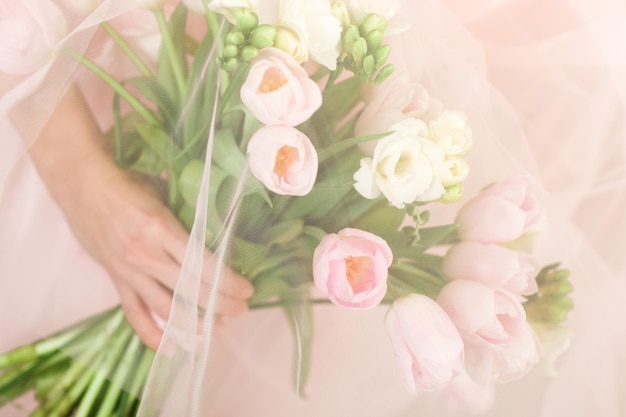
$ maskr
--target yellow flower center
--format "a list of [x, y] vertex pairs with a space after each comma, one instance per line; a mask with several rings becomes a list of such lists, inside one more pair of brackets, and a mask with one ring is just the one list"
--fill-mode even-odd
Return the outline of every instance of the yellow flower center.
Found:
[[363, 281], [367, 276], [367, 270], [370, 265], [371, 261], [368, 257], [360, 256], [362, 257], [355, 257], [349, 256], [345, 258], [346, 272], [346, 277], [353, 290], [360, 291], [364, 283]]
[[274, 173], [282, 178], [286, 176], [288, 170], [291, 166], [298, 158], [298, 153], [297, 148], [285, 145], [280, 148], [276, 154], [274, 168]]
[[264, 74], [262, 82], [259, 87], [259, 93], [269, 93], [277, 90], [289, 82], [280, 70], [275, 68], [269, 68]]

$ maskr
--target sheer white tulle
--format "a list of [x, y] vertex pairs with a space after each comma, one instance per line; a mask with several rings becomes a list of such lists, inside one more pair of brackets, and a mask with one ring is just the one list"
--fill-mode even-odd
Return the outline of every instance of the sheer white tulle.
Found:
[[[298, 349], [287, 317], [281, 309], [254, 310], [228, 323], [224, 333], [213, 333], [213, 299], [204, 312], [205, 329], [197, 336], [198, 308], [195, 302], [202, 264], [205, 205], [199, 204], [176, 294], [175, 304], [149, 380], [140, 416], [199, 416], [382, 417], [426, 415], [467, 416], [617, 417], [626, 415], [626, 324], [626, 264], [624, 255], [626, 224], [622, 213], [626, 200], [626, 4], [619, 1], [554, 0], [402, 1], [398, 15], [412, 27], [391, 39], [393, 63], [423, 85], [448, 108], [467, 113], [476, 143], [467, 157], [471, 170], [464, 194], [468, 197], [493, 181], [521, 173], [532, 176], [549, 211], [548, 228], [536, 253], [544, 264], [560, 259], [572, 272], [575, 307], [567, 324], [573, 333], [569, 350], [555, 362], [556, 373], [539, 368], [520, 381], [496, 386], [494, 392], [461, 380], [441, 392], [413, 396], [405, 389], [383, 326], [384, 307], [360, 313], [326, 306], [315, 306], [311, 373], [303, 397], [295, 394], [293, 372], [298, 366]], [[11, 119], [1, 115], [0, 193], [0, 351], [26, 343], [116, 303], [116, 295], [103, 270], [81, 250], [24, 152], [51, 112], [58, 97], [76, 75], [76, 65], [62, 59], [43, 71], [48, 75], [43, 85], [34, 74], [10, 90], [3, 85], [2, 111], [12, 107]], [[77, 17], [68, 39], [79, 50], [86, 50], [98, 23], [132, 8], [127, 2], [108, 1], [87, 17]], [[457, 208], [442, 206], [430, 222], [450, 220]], [[16, 408], [5, 407], [0, 416], [26, 415]], [[17, 96], [28, 96], [31, 90], [37, 92], [24, 104], [15, 105]], [[228, 255], [227, 244], [213, 254], [218, 261]], [[91, 87], [86, 77], [80, 81], [89, 99]], [[206, 194], [210, 172], [206, 172], [202, 188]], [[215, 279], [226, 279], [216, 266]], [[485, 409], [486, 400], [493, 396], [493, 406]]]

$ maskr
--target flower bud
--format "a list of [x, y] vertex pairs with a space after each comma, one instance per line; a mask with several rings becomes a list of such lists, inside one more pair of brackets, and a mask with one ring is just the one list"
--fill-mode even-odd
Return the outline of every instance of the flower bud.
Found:
[[462, 198], [464, 189], [463, 184], [456, 184], [445, 188], [445, 193], [440, 197], [439, 201], [443, 203], [453, 203], [460, 200]]
[[393, 64], [389, 63], [380, 69], [380, 70], [376, 76], [374, 83], [375, 84], [379, 84], [381, 83], [394, 72], [395, 68]]
[[275, 30], [274, 46], [284, 51], [293, 57], [300, 64], [306, 61], [307, 57], [307, 54], [297, 34], [289, 28], [278, 26]]
[[376, 64], [376, 65], [380, 66], [381, 65], [386, 61], [389, 56], [391, 51], [391, 47], [388, 45], [381, 45], [380, 47], [374, 50], [372, 54], [374, 57]]
[[369, 80], [373, 74], [375, 69], [375, 61], [372, 55], [367, 55], [363, 61], [363, 69], [365, 73], [367, 79]]
[[374, 30], [378, 30], [384, 32], [387, 25], [387, 21], [381, 16], [377, 14], [369, 14], [359, 25], [360, 33], [364, 35], [368, 34]]
[[274, 42], [276, 34], [276, 30], [273, 26], [264, 24], [256, 27], [253, 31], [251, 37], [251, 44], [257, 48], [260, 49], [267, 47], [272, 46]]
[[336, 0], [332, 2], [331, 7], [333, 15], [340, 21], [343, 28], [348, 27], [351, 23], [349, 12], [345, 2], [340, 0]]
[[259, 52], [259, 50], [253, 46], [249, 45], [247, 45], [242, 48], [241, 53], [241, 60], [245, 62], [248, 62], [252, 60], [258, 56]]
[[239, 31], [234, 31], [229, 33], [228, 33], [225, 40], [227, 45], [234, 45], [239, 46], [243, 45], [245, 41], [245, 37], [243, 33]]
[[239, 50], [237, 46], [233, 45], [227, 45], [224, 48], [223, 53], [223, 57], [227, 60], [231, 58], [237, 57]]
[[382, 31], [376, 29], [372, 31], [365, 36], [368, 46], [371, 51], [375, 51], [377, 49], [382, 46], [383, 38], [383, 32], [380, 32]]
[[252, 30], [258, 25], [258, 17], [253, 11], [245, 9], [241, 9], [243, 10], [239, 10], [236, 16], [237, 20], [237, 25], [240, 30], [245, 34], [249, 33]]
[[360, 64], [366, 56], [368, 49], [366, 40], [360, 36], [355, 42], [351, 51], [352, 57], [355, 63]]
[[237, 67], [238, 63], [237, 59], [235, 58], [230, 58], [223, 63], [223, 66], [222, 66], [225, 71], [229, 72], [233, 70]]
[[553, 298], [551, 297], [547, 299], [539, 299], [533, 302], [529, 301], [523, 305], [529, 321], [550, 324], [558, 324], [564, 322], [573, 307], [573, 303], [571, 299], [567, 297]]
[[350, 25], [346, 31], [343, 37], [343, 48], [347, 53], [351, 53], [355, 43], [360, 37], [358, 27], [354, 25]]

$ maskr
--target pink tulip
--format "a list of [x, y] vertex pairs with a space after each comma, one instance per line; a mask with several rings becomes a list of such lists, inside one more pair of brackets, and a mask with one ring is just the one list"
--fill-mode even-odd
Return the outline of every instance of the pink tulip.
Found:
[[241, 99], [248, 108], [257, 119], [267, 125], [280, 125], [295, 126], [309, 119], [316, 110], [321, 106], [322, 98], [318, 85], [310, 79], [304, 69], [287, 53], [277, 48], [264, 48], [253, 62], [246, 80], [240, 90]]
[[528, 372], [538, 361], [538, 346], [536, 336], [526, 320], [524, 308], [518, 299], [506, 291], [494, 289], [477, 282], [466, 280], [455, 280], [445, 286], [438, 296], [437, 301], [455, 324], [465, 342], [465, 364], [468, 374], [479, 383], [504, 382], [519, 378]]
[[445, 386], [455, 377], [463, 371], [464, 353], [463, 341], [456, 328], [442, 308], [433, 300], [423, 295], [411, 294], [395, 300], [385, 316], [385, 321], [387, 332], [391, 340], [394, 352], [410, 390], [415, 393], [418, 389], [424, 391], [433, 391]]
[[534, 258], [529, 254], [512, 250], [493, 244], [485, 244], [478, 242], [462, 242], [451, 247], [444, 258], [442, 266], [444, 272], [448, 278], [454, 280], [465, 279], [481, 283], [495, 289], [502, 288], [514, 294], [521, 295], [531, 295], [537, 291], [536, 275], [538, 271], [538, 266]]
[[387, 286], [388, 269], [393, 259], [392, 251], [385, 241], [376, 235], [358, 229], [346, 228], [335, 234], [329, 234], [324, 237], [314, 251], [313, 262], [313, 274], [315, 286], [334, 303], [340, 306], [351, 308], [370, 308], [378, 305], [386, 294]]
[[249, 157], [249, 164], [252, 174], [270, 190], [278, 194], [285, 195], [302, 196], [310, 192], [315, 182], [318, 168], [318, 160], [316, 150], [307, 136], [293, 127], [285, 126], [266, 126], [259, 129], [250, 139], [247, 150]]
[[51, 59], [53, 52], [66, 32], [66, 21], [60, 9], [51, 0], [5, 0], [0, 7], [0, 72], [11, 74], [27, 74], [33, 72], [42, 67]]
[[459, 212], [456, 220], [459, 225], [458, 233], [461, 239], [486, 243], [496, 243], [509, 242], [517, 239], [527, 232], [537, 227], [544, 218], [544, 211], [527, 180], [522, 177], [515, 177], [496, 184], [488, 188], [466, 204]]

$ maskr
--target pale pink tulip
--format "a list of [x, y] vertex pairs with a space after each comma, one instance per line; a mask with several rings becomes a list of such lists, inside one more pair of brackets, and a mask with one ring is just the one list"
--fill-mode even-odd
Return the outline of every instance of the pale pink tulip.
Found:
[[460, 209], [456, 219], [459, 225], [458, 232], [461, 239], [486, 243], [498, 243], [514, 241], [526, 233], [538, 227], [544, 217], [544, 210], [532, 190], [529, 182], [524, 177], [515, 177], [496, 184], [486, 189]]
[[66, 32], [66, 21], [61, 11], [56, 4], [49, 0], [6, 0], [0, 6], [0, 71], [9, 74], [26, 74], [31, 73], [42, 67], [51, 60], [53, 52]]
[[[366, 85], [365, 97], [367, 104], [357, 121], [355, 128], [356, 136], [362, 136], [383, 133], [389, 131], [392, 125], [411, 117], [427, 121], [438, 114], [441, 107], [439, 103], [431, 99], [428, 92], [422, 85], [412, 82], [406, 74], [398, 71], [394, 73], [381, 84], [373, 86]], [[368, 155], [372, 155], [376, 145], [376, 141], [369, 141], [359, 145]]]
[[240, 94], [243, 102], [257, 119], [267, 125], [280, 125], [295, 126], [309, 119], [316, 110], [321, 106], [322, 98], [320, 90], [317, 84], [309, 78], [305, 70], [287, 53], [277, 48], [264, 48], [253, 62], [246, 80], [241, 87]]
[[466, 241], [452, 246], [448, 251], [443, 261], [442, 268], [447, 277], [452, 280], [465, 279], [481, 283], [495, 289], [502, 288], [514, 294], [521, 295], [531, 295], [537, 291], [536, 277], [538, 270], [538, 264], [532, 256], [526, 253], [512, 250], [493, 244]]
[[295, 128], [287, 126], [266, 126], [259, 129], [250, 139], [247, 150], [249, 158], [249, 164], [252, 174], [270, 190], [278, 194], [300, 196], [308, 194], [312, 189], [316, 179], [318, 168], [318, 160], [316, 150], [307, 136]]
[[433, 391], [444, 387], [454, 378], [463, 371], [464, 353], [463, 342], [458, 331], [447, 315], [437, 303], [424, 295], [411, 294], [395, 300], [385, 316], [385, 325], [393, 347], [394, 352], [408, 386], [412, 392], [420, 391]]
[[523, 306], [515, 296], [503, 290], [496, 290], [477, 282], [466, 280], [455, 280], [445, 286], [441, 291], [437, 300], [456, 326], [465, 342], [465, 364], [468, 374], [479, 383], [504, 382], [519, 378], [527, 373], [539, 360], [537, 338], [527, 321]]
[[378, 305], [386, 294], [387, 286], [388, 269], [391, 264], [393, 257], [391, 249], [383, 239], [371, 233], [357, 229], [345, 228], [335, 234], [329, 234], [324, 237], [314, 251], [313, 262], [313, 274], [315, 286], [334, 303], [340, 306], [351, 308], [370, 308]]

